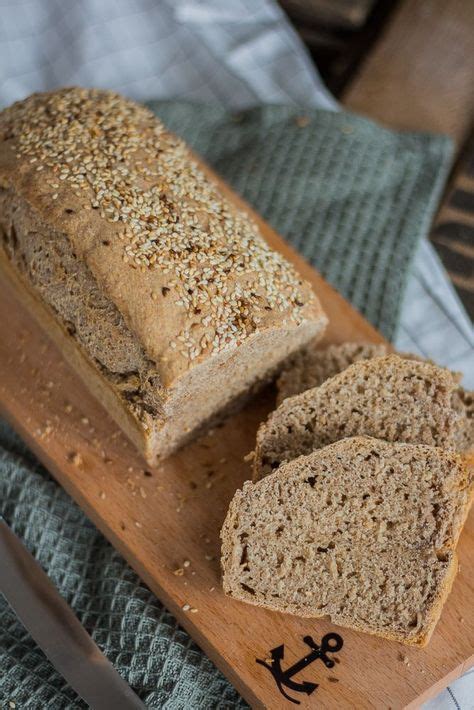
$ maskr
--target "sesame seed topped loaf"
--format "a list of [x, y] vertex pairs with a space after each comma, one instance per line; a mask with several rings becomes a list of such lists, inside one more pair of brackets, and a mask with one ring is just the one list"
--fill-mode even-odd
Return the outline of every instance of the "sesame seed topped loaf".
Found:
[[474, 439], [473, 425], [474, 421], [470, 395], [459, 386], [458, 376], [429, 362], [409, 360], [396, 355], [389, 355], [356, 362], [342, 372], [327, 380], [320, 386], [284, 400], [258, 429], [254, 465], [254, 479], [259, 479], [275, 470], [283, 463], [345, 437], [367, 435], [385, 440], [433, 445], [468, 453], [472, 450]]
[[217, 182], [187, 149], [148, 109], [109, 91], [71, 88], [31, 96], [0, 113], [0, 227], [5, 255], [22, 285], [37, 301], [35, 307], [52, 332], [51, 314], [62, 328], [64, 354], [71, 353], [71, 339], [79, 352], [71, 355], [81, 373], [150, 461], [174, 451], [204, 425], [274, 374], [289, 355], [323, 332], [327, 320], [314, 293], [283, 257], [270, 248], [252, 219], [221, 192]]
[[385, 442], [367, 437], [356, 437], [342, 440], [281, 466], [274, 474], [256, 483], [248, 482], [234, 496], [221, 532], [223, 580], [224, 591], [238, 600], [305, 617], [329, 617], [333, 623], [413, 645], [425, 645], [434, 629], [457, 571], [455, 547], [469, 508], [471, 489], [463, 460], [455, 453], [429, 446]]
[[277, 381], [278, 394], [277, 399], [278, 405], [286, 398], [320, 385], [326, 380], [342, 371], [355, 362], [362, 360], [387, 355], [391, 352], [389, 346], [382, 343], [359, 342], [346, 342], [341, 344], [331, 345], [324, 348], [317, 348], [314, 344], [310, 344], [295, 354], [285, 366]]

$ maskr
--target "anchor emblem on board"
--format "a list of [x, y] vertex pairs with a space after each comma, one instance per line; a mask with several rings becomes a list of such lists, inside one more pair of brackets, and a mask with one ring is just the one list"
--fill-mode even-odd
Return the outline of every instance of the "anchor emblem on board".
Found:
[[270, 663], [265, 660], [256, 659], [256, 662], [269, 670], [275, 679], [278, 688], [284, 697], [297, 705], [301, 702], [293, 698], [286, 692], [285, 688], [300, 693], [311, 695], [317, 688], [319, 684], [308, 681], [299, 682], [292, 680], [293, 676], [308, 666], [316, 660], [320, 658], [327, 668], [331, 668], [335, 665], [335, 661], [329, 657], [327, 653], [335, 653], [341, 650], [343, 643], [342, 637], [335, 633], [328, 633], [323, 637], [320, 645], [315, 642], [312, 637], [308, 635], [304, 637], [303, 641], [312, 651], [284, 671], [282, 667], [282, 662], [284, 658], [284, 644], [270, 650], [271, 659]]

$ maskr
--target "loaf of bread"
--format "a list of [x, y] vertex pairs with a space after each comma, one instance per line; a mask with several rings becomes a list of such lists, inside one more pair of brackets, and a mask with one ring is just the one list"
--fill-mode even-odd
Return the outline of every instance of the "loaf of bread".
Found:
[[0, 224], [3, 264], [26, 297], [26, 301], [98, 397], [151, 463], [175, 450], [256, 387], [274, 375], [289, 356], [323, 331], [327, 320], [315, 295], [287, 261], [267, 245], [258, 227], [179, 140], [169, 133], [148, 109], [107, 91], [72, 88], [31, 96], [0, 113]]
[[283, 463], [345, 437], [367, 435], [385, 440], [433, 445], [469, 454], [474, 444], [472, 396], [461, 388], [456, 375], [429, 362], [409, 360], [396, 355], [390, 355], [356, 362], [318, 387], [285, 399], [258, 430], [254, 464], [254, 479], [258, 479], [272, 472]]
[[246, 482], [233, 498], [221, 533], [224, 592], [237, 599], [278, 611], [310, 617], [328, 616], [333, 623], [414, 645], [426, 645], [434, 628], [457, 571], [455, 547], [469, 508], [471, 488], [463, 460], [457, 454], [428, 446], [384, 442], [366, 437], [357, 437], [337, 442], [282, 466], [272, 475], [256, 483]]

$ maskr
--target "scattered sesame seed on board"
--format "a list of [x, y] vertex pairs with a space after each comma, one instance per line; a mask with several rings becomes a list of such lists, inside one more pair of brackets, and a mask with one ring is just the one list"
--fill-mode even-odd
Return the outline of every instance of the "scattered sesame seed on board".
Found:
[[190, 604], [186, 603], [184, 605], [183, 603], [182, 610], [185, 611], [189, 611], [191, 608]]
[[[257, 330], [265, 311], [277, 311], [298, 325], [303, 319], [302, 310], [305, 306], [300, 279], [293, 266], [267, 245], [257, 226], [246, 213], [229, 202], [191, 156], [183, 141], [169, 133], [151, 111], [110, 91], [94, 89], [66, 88], [47, 94], [36, 94], [2, 112], [0, 128], [14, 134], [16, 155], [27, 157], [32, 170], [48, 172], [46, 183], [50, 186], [68, 185], [80, 197], [82, 205], [91, 209], [105, 221], [118, 227], [116, 234], [125, 265], [146, 272], [157, 270], [168, 275], [167, 285], [159, 286], [163, 298], [168, 297], [193, 320], [193, 332], [183, 329], [178, 335], [184, 345], [178, 350], [189, 363], [200, 357], [238, 344]], [[298, 125], [305, 125], [309, 118], [302, 116], [297, 119]], [[150, 296], [155, 302], [161, 300], [153, 289]], [[212, 335], [207, 331], [211, 321], [214, 327]], [[60, 192], [53, 192], [52, 199], [57, 200]]]

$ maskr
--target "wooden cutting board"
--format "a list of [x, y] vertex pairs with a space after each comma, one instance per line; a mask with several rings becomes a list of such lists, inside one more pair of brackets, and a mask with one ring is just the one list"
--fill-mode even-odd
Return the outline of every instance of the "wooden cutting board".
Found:
[[[148, 468], [61, 355], [51, 338], [55, 336], [54, 323], [42, 314], [42, 328], [30, 313], [33, 304], [4, 264], [1, 270], [0, 404], [2, 412], [54, 476], [253, 707], [286, 708], [297, 702], [304, 708], [392, 708], [413, 707], [432, 696], [474, 663], [474, 615], [471, 610], [474, 581], [474, 516], [470, 518], [458, 544], [461, 569], [429, 647], [420, 650], [343, 629], [323, 620], [302, 619], [260, 609], [226, 598], [220, 588], [219, 531], [232, 495], [250, 475], [250, 465], [243, 458], [253, 448], [256, 428], [272, 406], [274, 393], [267, 391], [240, 413], [155, 469]], [[338, 294], [255, 215], [271, 245], [289, 257], [314, 286], [331, 321], [325, 340], [335, 342], [354, 339], [380, 341], [382, 337]], [[343, 645], [338, 652], [326, 656], [335, 660], [332, 667], [326, 666], [315, 648], [327, 633], [338, 633]], [[302, 693], [297, 686], [305, 681], [314, 685], [302, 687], [313, 692]], [[274, 670], [257, 663], [258, 658]]]

